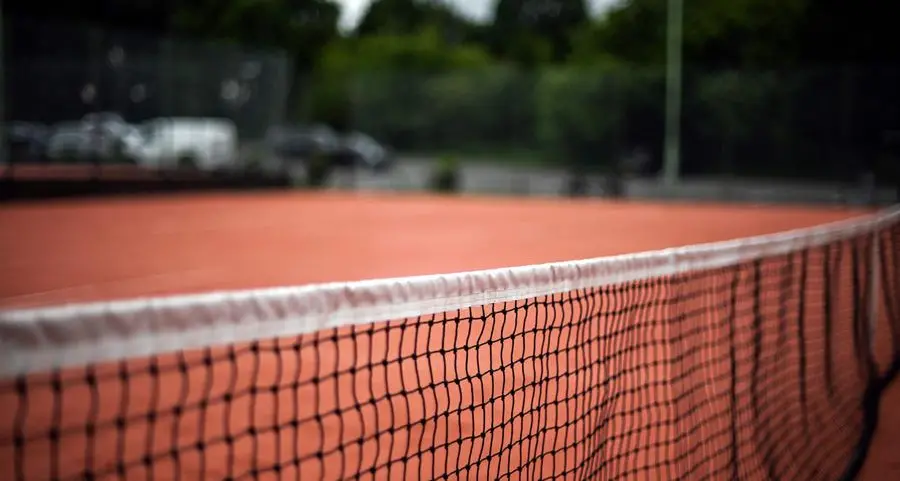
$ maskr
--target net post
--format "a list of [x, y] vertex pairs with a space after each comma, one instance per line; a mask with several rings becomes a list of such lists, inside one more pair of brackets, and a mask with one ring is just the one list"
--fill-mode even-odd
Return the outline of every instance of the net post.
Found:
[[872, 247], [870, 250], [869, 285], [870, 292], [869, 297], [868, 313], [869, 319], [868, 331], [869, 339], [869, 347], [873, 354], [875, 349], [876, 334], [878, 323], [878, 308], [881, 276], [880, 275], [880, 246], [879, 231], [877, 227], [871, 235]]

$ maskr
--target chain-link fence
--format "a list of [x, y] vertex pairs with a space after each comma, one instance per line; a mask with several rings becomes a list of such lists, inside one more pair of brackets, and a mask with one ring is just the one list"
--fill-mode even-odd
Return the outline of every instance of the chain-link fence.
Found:
[[896, 167], [900, 159], [894, 158], [889, 140], [891, 132], [900, 127], [900, 88], [900, 68], [834, 68], [804, 71], [751, 73], [743, 72], [692, 72], [686, 78], [683, 141], [686, 174], [779, 177], [828, 180], [856, 180], [872, 174], [885, 183], [896, 182]]
[[227, 118], [234, 122], [243, 137], [259, 136], [270, 123], [283, 118], [284, 101], [290, 85], [290, 64], [283, 52], [254, 51], [241, 46], [170, 37], [140, 32], [116, 31], [16, 18], [16, 44], [9, 46], [6, 58], [8, 99], [7, 117], [13, 120], [53, 123], [76, 120], [88, 113], [102, 111], [118, 112], [129, 121], [139, 122], [154, 117], [182, 116]]
[[[664, 127], [664, 72], [660, 70], [608, 70], [562, 69], [524, 74], [505, 69], [487, 69], [482, 71], [427, 75], [394, 72], [361, 74], [347, 82], [351, 125], [389, 143], [402, 152], [470, 155], [491, 158], [524, 157], [523, 152], [538, 163], [609, 171], [617, 169], [624, 160], [635, 160], [630, 167], [651, 175], [660, 168]], [[682, 124], [682, 173], [687, 176], [715, 176], [797, 178], [841, 181], [875, 172], [880, 181], [890, 182], [890, 172], [899, 160], [890, 158], [892, 133], [900, 129], [900, 113], [896, 108], [900, 81], [900, 69], [834, 69], [799, 72], [687, 72], [685, 79]]]
[[[454, 158], [462, 165], [502, 165], [508, 179], [535, 168], [589, 175], [652, 177], [661, 169], [665, 115], [665, 72], [661, 69], [556, 67], [526, 72], [503, 66], [429, 74], [407, 71], [345, 72], [333, 78], [324, 73], [296, 79], [287, 53], [261, 52], [242, 47], [133, 32], [118, 32], [16, 19], [15, 45], [7, 46], [6, 75], [8, 131], [15, 161], [37, 157], [70, 160], [69, 143], [108, 154], [117, 148], [83, 135], [85, 125], [117, 120], [135, 128], [142, 140], [137, 162], [159, 170], [161, 153], [146, 146], [156, 129], [170, 132], [159, 141], [175, 147], [165, 151], [176, 167], [196, 142], [207, 138], [209, 150], [217, 132], [233, 138], [231, 155], [214, 154], [239, 167], [282, 155], [305, 157], [296, 163], [273, 161], [279, 170], [309, 161], [309, 148], [321, 148], [332, 133], [338, 145], [349, 131], [367, 135], [352, 138], [336, 151], [374, 162], [381, 155], [373, 142], [387, 148], [394, 160]], [[803, 71], [764, 72], [687, 70], [685, 74], [681, 136], [681, 174], [688, 179], [813, 179], [841, 184], [871, 183], [894, 188], [900, 183], [900, 100], [900, 68], [832, 68]], [[158, 119], [181, 119], [176, 129]], [[315, 124], [330, 124], [333, 132], [327, 135]], [[134, 156], [107, 156], [135, 163]], [[184, 119], [206, 119], [206, 123], [192, 124]], [[209, 166], [221, 167], [223, 162], [208, 161]]]
[[33, 172], [40, 176], [77, 178], [79, 172], [94, 179], [109, 170], [119, 177], [127, 174], [146, 177], [152, 174], [203, 174], [216, 171], [240, 172], [246, 165], [243, 146], [263, 137], [269, 126], [284, 119], [285, 99], [290, 89], [292, 71], [289, 59], [283, 52], [257, 51], [234, 45], [163, 36], [144, 32], [116, 31], [24, 18], [10, 19], [13, 42], [5, 47], [6, 131], [9, 142], [10, 175], [25, 179]]

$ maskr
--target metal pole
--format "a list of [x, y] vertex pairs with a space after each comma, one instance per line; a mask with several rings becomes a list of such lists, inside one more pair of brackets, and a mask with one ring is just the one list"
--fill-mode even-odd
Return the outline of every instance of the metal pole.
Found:
[[680, 166], [681, 105], [682, 101], [682, 58], [683, 0], [668, 0], [667, 19], [667, 37], [666, 100], [665, 141], [664, 152], [663, 173], [664, 181], [671, 186], [678, 181]]

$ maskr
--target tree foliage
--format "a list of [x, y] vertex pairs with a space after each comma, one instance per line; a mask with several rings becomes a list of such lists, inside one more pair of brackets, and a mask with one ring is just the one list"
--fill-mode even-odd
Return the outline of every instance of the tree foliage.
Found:
[[290, 52], [297, 68], [302, 71], [312, 67], [324, 47], [337, 37], [337, 25], [339, 10], [337, 4], [329, 0], [232, 0], [225, 2], [218, 0], [182, 0], [182, 4], [172, 15], [172, 28], [181, 33], [227, 40], [259, 47], [276, 47]]
[[[530, 65], [534, 62], [535, 58], [546, 61], [562, 62], [569, 56], [573, 48], [571, 36], [574, 31], [589, 22], [584, 0], [497, 0], [492, 24], [489, 29], [488, 40], [491, 49], [498, 56]], [[550, 52], [534, 55], [529, 52], [529, 48], [534, 50], [546, 49]]]

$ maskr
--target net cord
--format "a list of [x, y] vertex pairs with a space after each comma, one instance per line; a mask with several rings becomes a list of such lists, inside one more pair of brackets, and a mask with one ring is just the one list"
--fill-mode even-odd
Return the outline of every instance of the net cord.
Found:
[[443, 313], [476, 306], [519, 301], [579, 290], [726, 266], [807, 249], [863, 235], [876, 235], [880, 229], [900, 221], [900, 205], [871, 216], [769, 235], [648, 252], [575, 261], [449, 274], [190, 295], [68, 305], [37, 309], [0, 310], [0, 378], [109, 361], [150, 356], [186, 350], [312, 333], [324, 329]]

